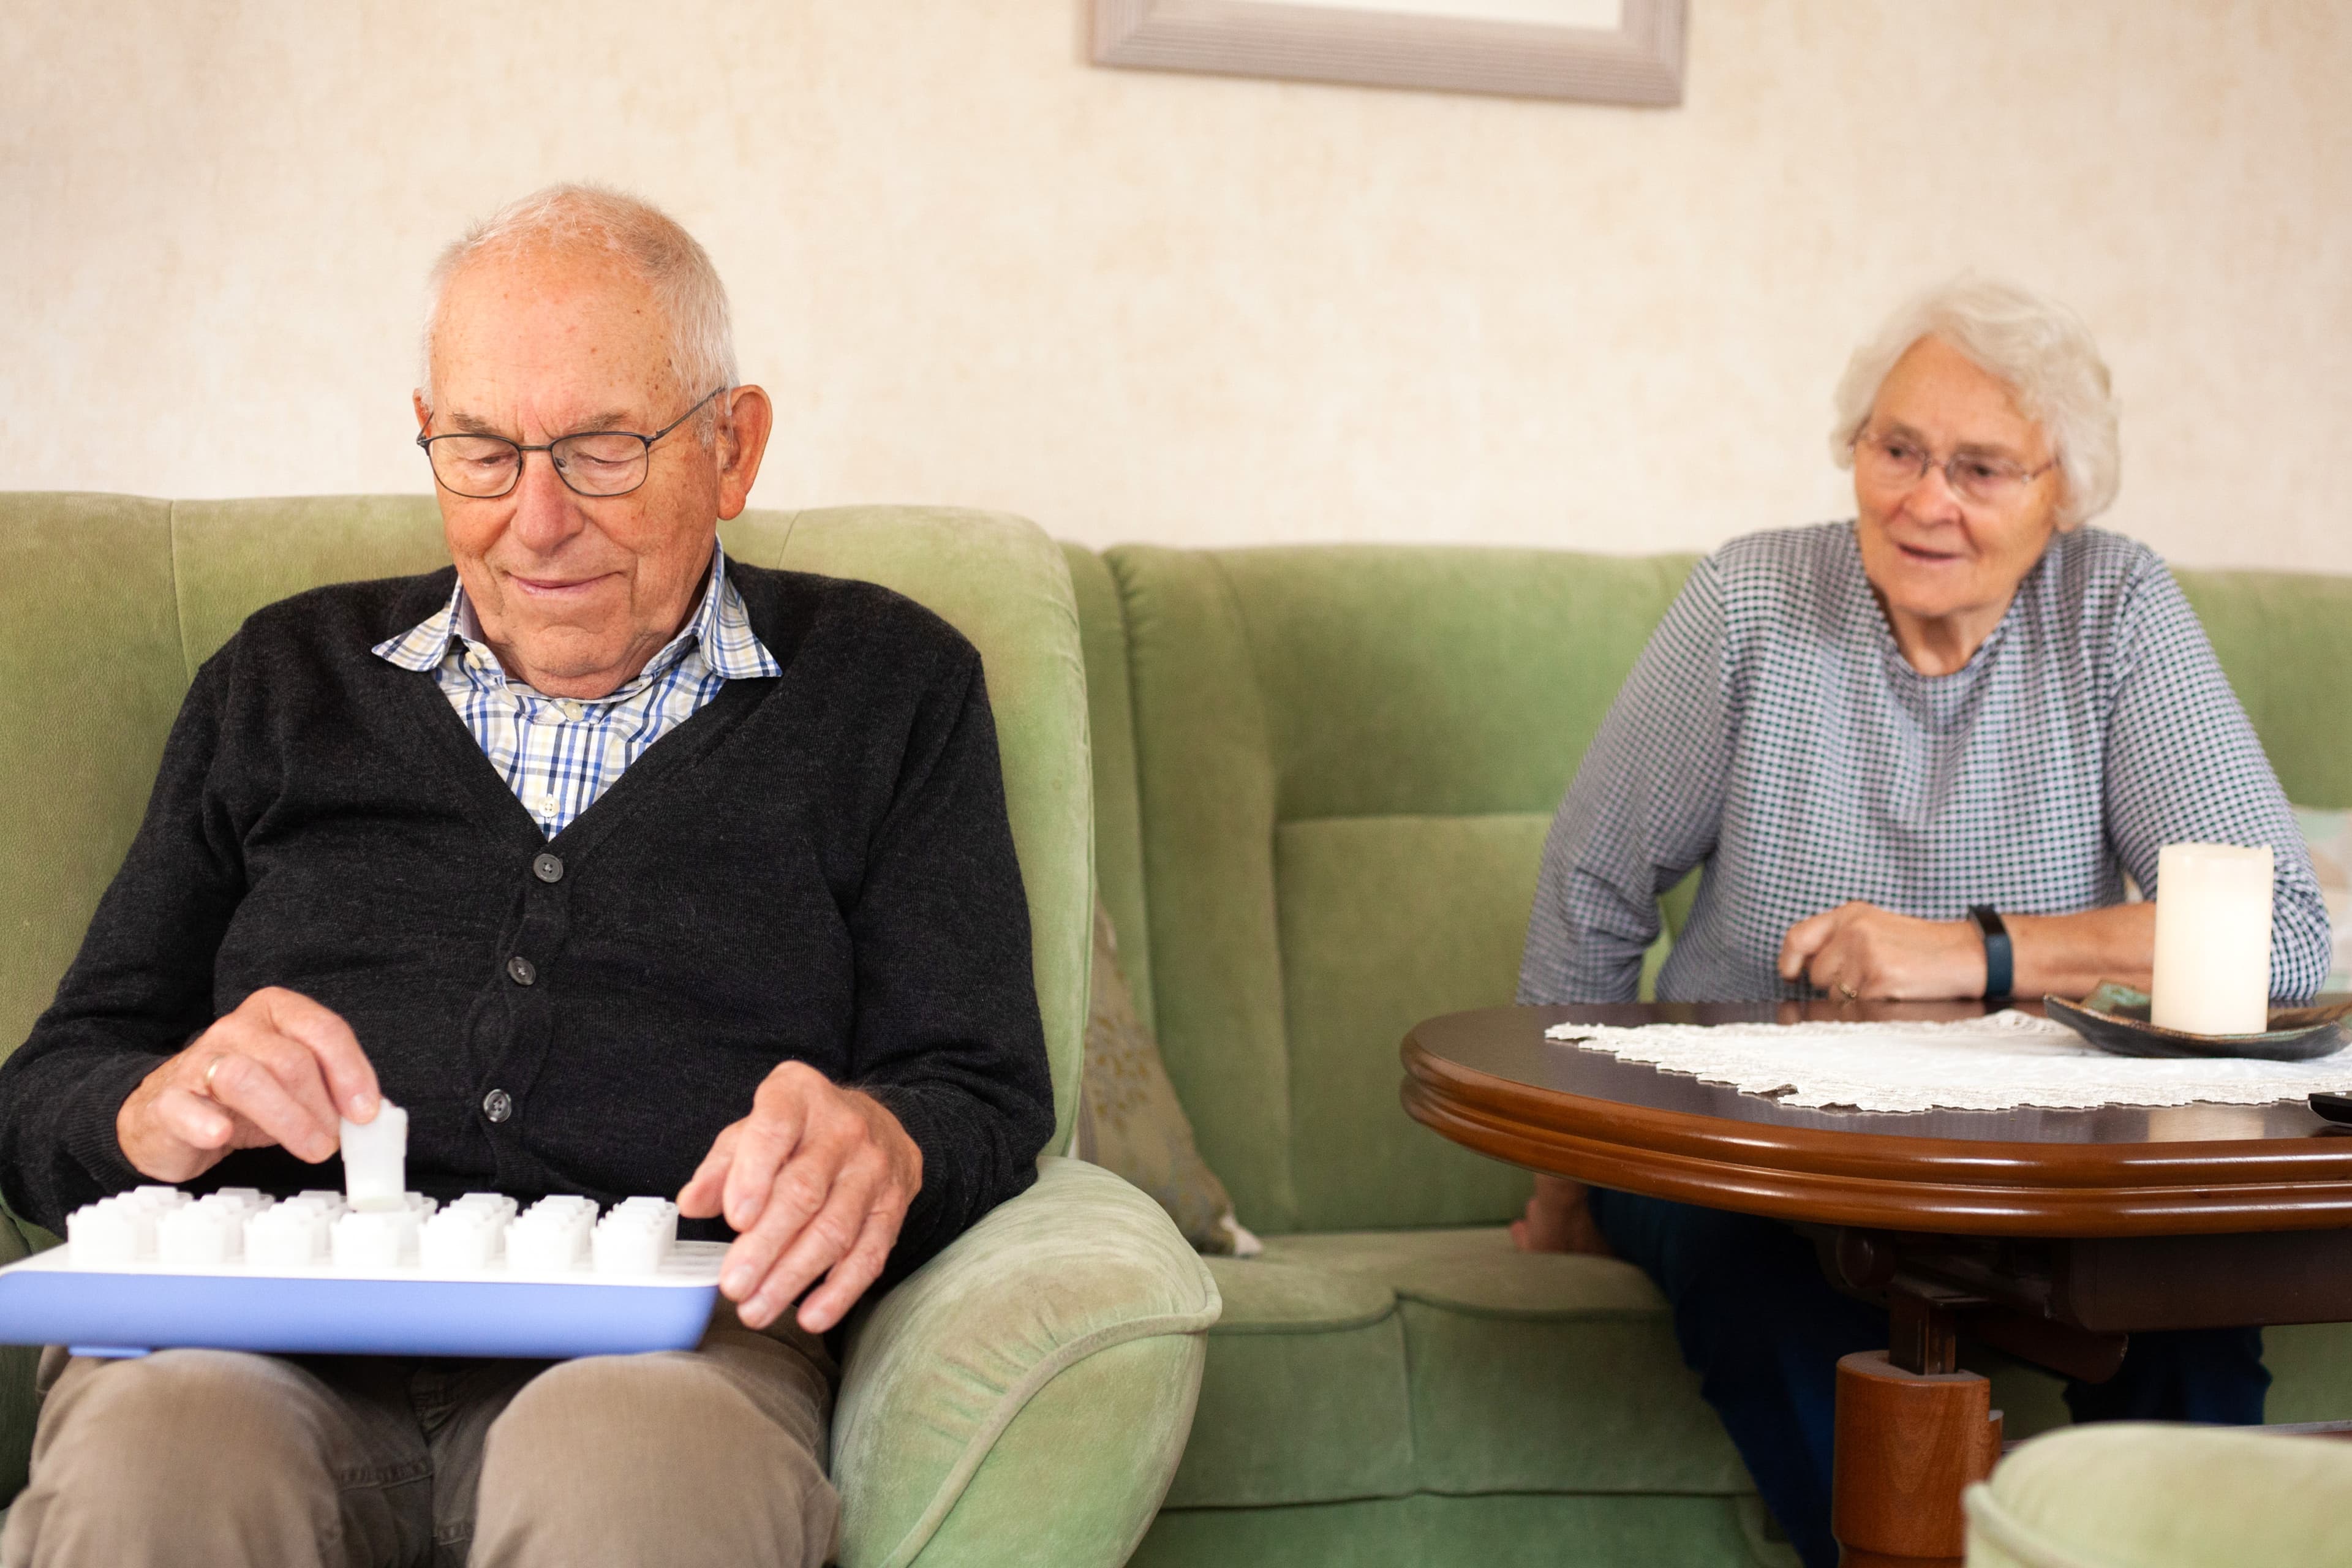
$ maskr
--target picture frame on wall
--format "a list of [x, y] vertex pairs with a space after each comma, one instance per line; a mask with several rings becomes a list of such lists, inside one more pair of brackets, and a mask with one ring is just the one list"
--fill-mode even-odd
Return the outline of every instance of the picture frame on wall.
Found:
[[1093, 0], [1092, 60], [1098, 65], [1654, 106], [1676, 106], [1682, 98], [1686, 0]]

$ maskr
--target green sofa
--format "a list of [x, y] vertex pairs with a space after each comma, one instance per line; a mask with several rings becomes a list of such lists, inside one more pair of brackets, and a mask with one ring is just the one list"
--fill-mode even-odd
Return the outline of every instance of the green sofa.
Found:
[[[1420, 1017], [1511, 1000], [1545, 828], [1592, 732], [1688, 567], [1688, 560], [1452, 548], [1283, 548], [1212, 552], [1066, 546], [1079, 607], [1093, 718], [1097, 875], [1141, 1016], [1154, 1026], [1203, 1153], [1267, 1248], [1257, 1259], [1210, 1259], [1223, 1297], [1190, 1444], [1138, 1563], [1259, 1563], [1358, 1568], [1785, 1562], [1735, 1452], [1677, 1356], [1662, 1300], [1637, 1270], [1610, 1259], [1517, 1255], [1500, 1226], [1525, 1201], [1527, 1176], [1445, 1143], [1400, 1110], [1398, 1042]], [[2352, 806], [2352, 728], [2318, 718], [2309, 674], [2352, 668], [2352, 579], [2241, 574], [2183, 574], [2294, 799], [2315, 806]], [[2329, 1327], [2273, 1330], [2273, 1421], [2352, 1415], [2352, 1332]], [[2064, 1422], [2053, 1378], [1985, 1355], [2014, 1436]]]
[[[1087, 1011], [1092, 844], [1082, 662], [1069, 580], [1056, 548], [1029, 523], [989, 514], [876, 507], [796, 514], [749, 512], [723, 531], [739, 559], [879, 581], [925, 603], [962, 629], [982, 652], [1000, 733], [1010, 809], [1035, 934], [1034, 973], [1053, 1067], [1058, 1129], [1034, 1190], [996, 1210], [930, 1264], [852, 1319], [833, 1436], [832, 1472], [845, 1497], [842, 1563], [849, 1568], [914, 1563], [1107, 1568], [1126, 1559], [1150, 1520], [1181, 1452], [1219, 1298], [1213, 1279], [1157, 1206], [1108, 1173], [1061, 1156], [1068, 1137]], [[196, 666], [260, 605], [320, 583], [424, 571], [446, 563], [437, 512], [428, 498], [171, 502], [107, 495], [0, 495], [0, 1050], [14, 1048], [48, 999], [137, 825], [168, 728]], [[0, 1503], [21, 1488], [32, 1427], [31, 1350], [0, 1350]], [[0, 1224], [0, 1262], [50, 1238]]]

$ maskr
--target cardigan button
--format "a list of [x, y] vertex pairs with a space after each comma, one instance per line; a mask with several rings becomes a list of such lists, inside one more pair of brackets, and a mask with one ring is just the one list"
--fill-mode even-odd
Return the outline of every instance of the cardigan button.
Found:
[[507, 972], [514, 983], [526, 987], [534, 984], [536, 977], [535, 966], [525, 957], [519, 954], [509, 958], [506, 966]]
[[564, 865], [561, 858], [551, 853], [541, 853], [532, 860], [532, 872], [542, 882], [552, 884], [560, 880], [564, 873]]
[[505, 1090], [494, 1089], [486, 1094], [482, 1102], [482, 1110], [488, 1120], [494, 1123], [501, 1123], [509, 1119], [512, 1111], [512, 1099]]

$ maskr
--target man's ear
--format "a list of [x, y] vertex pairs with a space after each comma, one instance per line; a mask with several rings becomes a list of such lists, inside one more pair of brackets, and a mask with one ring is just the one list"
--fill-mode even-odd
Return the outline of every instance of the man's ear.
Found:
[[432, 413], [423, 399], [421, 388], [412, 391], [412, 404], [417, 420], [420, 435], [429, 431]]
[[764, 391], [754, 384], [733, 387], [725, 396], [726, 411], [717, 433], [715, 446], [719, 493], [717, 515], [722, 520], [732, 520], [743, 510], [756, 479], [772, 426], [772, 405]]

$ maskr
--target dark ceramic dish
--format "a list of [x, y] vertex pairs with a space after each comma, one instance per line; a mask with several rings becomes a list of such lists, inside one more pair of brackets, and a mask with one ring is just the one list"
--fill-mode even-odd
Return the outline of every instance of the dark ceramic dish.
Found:
[[2271, 1009], [2267, 1032], [2240, 1035], [2197, 1035], [2157, 1026], [2150, 1022], [2150, 1002], [2147, 993], [2109, 981], [2077, 1003], [2050, 994], [2042, 999], [2048, 1015], [2071, 1027], [2096, 1047], [2112, 1054], [2143, 1058], [2250, 1058], [2283, 1061], [2303, 1061], [2330, 1055], [2352, 1041], [2344, 1019], [2352, 1010], [2352, 1003], [2319, 1007]]

